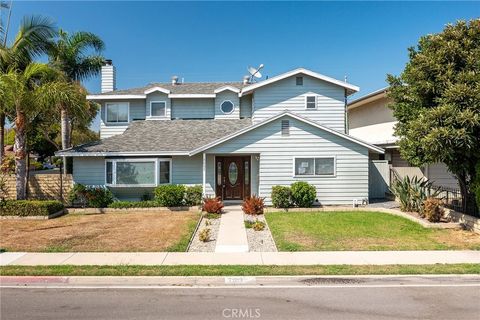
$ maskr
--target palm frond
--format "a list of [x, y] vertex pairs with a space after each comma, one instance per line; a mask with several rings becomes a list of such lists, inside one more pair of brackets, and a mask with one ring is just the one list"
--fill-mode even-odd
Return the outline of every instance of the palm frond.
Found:
[[46, 52], [51, 44], [52, 40], [58, 32], [53, 21], [49, 18], [37, 15], [33, 16], [28, 16], [23, 18], [18, 32], [10, 49], [11, 55], [9, 63], [15, 65], [19, 68], [25, 67], [33, 58]]
[[84, 54], [85, 50], [92, 48], [97, 52], [104, 51], [105, 45], [102, 39], [93, 33], [80, 31], [74, 33], [68, 38], [67, 42], [68, 46], [75, 49], [78, 54]]

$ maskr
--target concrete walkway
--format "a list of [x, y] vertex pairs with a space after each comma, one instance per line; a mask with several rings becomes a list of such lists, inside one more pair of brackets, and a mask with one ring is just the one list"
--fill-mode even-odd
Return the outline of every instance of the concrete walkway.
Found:
[[242, 209], [239, 205], [226, 205], [224, 208], [224, 214], [221, 216], [219, 232], [217, 238], [215, 252], [222, 253], [247, 252], [249, 251], [247, 236], [244, 224], [244, 217]]
[[270, 252], [214, 253], [157, 252], [149, 253], [144, 252], [110, 253], [30, 253], [8, 252], [0, 254], [0, 265], [28, 265], [32, 266], [39, 265], [338, 265], [342, 264], [357, 265], [420, 264], [445, 264], [468, 263], [480, 264], [480, 251], [329, 251], [323, 252]]

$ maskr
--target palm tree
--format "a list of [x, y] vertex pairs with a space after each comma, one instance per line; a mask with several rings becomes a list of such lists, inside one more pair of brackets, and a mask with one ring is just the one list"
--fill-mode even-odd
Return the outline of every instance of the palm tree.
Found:
[[48, 114], [57, 104], [74, 105], [79, 105], [86, 102], [85, 97], [77, 85], [66, 81], [60, 73], [45, 64], [33, 62], [25, 66], [24, 71], [13, 68], [8, 69], [6, 73], [0, 74], [0, 102], [4, 105], [7, 116], [13, 120], [15, 124], [15, 155], [17, 199], [26, 199], [26, 184], [27, 170], [26, 166], [27, 148], [26, 138], [30, 123], [43, 112]]
[[[70, 82], [80, 84], [80, 81], [85, 80], [100, 73], [102, 65], [104, 64], [104, 57], [98, 54], [104, 49], [104, 43], [99, 37], [92, 33], [86, 32], [77, 32], [70, 34], [60, 29], [58, 40], [50, 47], [49, 54], [50, 64], [65, 75]], [[60, 105], [61, 123], [61, 138], [62, 150], [71, 147], [71, 126], [70, 115], [83, 112], [79, 107], [85, 107], [84, 105], [80, 106], [66, 105]], [[94, 53], [89, 55], [93, 49]]]
[[[50, 19], [40, 16], [28, 16], [23, 18], [18, 32], [13, 42], [9, 46], [7, 39], [7, 27], [0, 29], [0, 39], [3, 39], [0, 43], [0, 75], [6, 73], [9, 69], [20, 71], [25, 70], [26, 66], [36, 57], [46, 52], [50, 41], [56, 34], [56, 29], [53, 23]], [[4, 130], [5, 124], [6, 106], [0, 102], [0, 162], [3, 158], [4, 154]]]

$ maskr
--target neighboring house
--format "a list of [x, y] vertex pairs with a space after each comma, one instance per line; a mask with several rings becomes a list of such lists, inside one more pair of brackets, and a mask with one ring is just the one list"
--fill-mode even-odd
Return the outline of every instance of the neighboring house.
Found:
[[[386, 95], [387, 88], [383, 88], [355, 100], [348, 104], [348, 133], [352, 136], [385, 149], [385, 154], [372, 154], [371, 160], [386, 160], [392, 169], [401, 176], [408, 175], [424, 176], [438, 186], [454, 188], [458, 188], [457, 181], [453, 175], [449, 173], [445, 165], [441, 163], [431, 164], [421, 168], [417, 168], [412, 166], [404, 159], [400, 155], [397, 143], [398, 139], [394, 134], [394, 127], [397, 122], [391, 109], [387, 106], [389, 101]], [[380, 187], [378, 184], [370, 189], [370, 197], [377, 197], [382, 192], [380, 191], [373, 196], [371, 194], [376, 192], [375, 188]], [[375, 170], [371, 170], [371, 175], [375, 175]], [[371, 180], [377, 180], [372, 176]], [[389, 180], [384, 183], [388, 184]]]
[[256, 83], [240, 82], [185, 83], [174, 76], [172, 83], [154, 83], [141, 88], [122, 90], [115, 90], [115, 70], [110, 60], [102, 70], [102, 94], [88, 95], [88, 99], [101, 103], [101, 141], [61, 151], [59, 155], [73, 157], [73, 178], [76, 183], [107, 186], [121, 199], [139, 200], [143, 194], [151, 192], [156, 185], [165, 184], [201, 185], [205, 196], [218, 196], [225, 200], [239, 200], [254, 194], [266, 198], [266, 203], [271, 204], [271, 190], [274, 185], [289, 185], [296, 181], [306, 181], [316, 187], [319, 204], [351, 204], [353, 199], [361, 200], [368, 197], [368, 178], [369, 156], [383, 153], [383, 149], [345, 134], [346, 122], [346, 97], [360, 90], [356, 86], [301, 68]]

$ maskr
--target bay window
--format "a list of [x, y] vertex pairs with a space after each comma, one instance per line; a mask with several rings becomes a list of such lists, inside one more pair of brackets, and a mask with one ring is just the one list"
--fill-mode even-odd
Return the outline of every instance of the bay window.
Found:
[[170, 183], [171, 171], [171, 159], [165, 159], [149, 158], [147, 159], [110, 159], [106, 160], [106, 184], [110, 186], [137, 186], [152, 187], [161, 184], [166, 184]]

